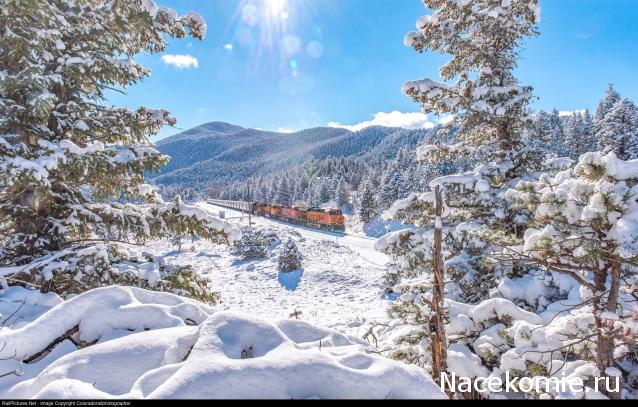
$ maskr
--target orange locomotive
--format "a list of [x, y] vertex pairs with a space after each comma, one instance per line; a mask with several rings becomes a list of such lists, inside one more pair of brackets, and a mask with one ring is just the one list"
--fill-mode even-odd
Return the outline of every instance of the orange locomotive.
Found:
[[317, 208], [306, 209], [299, 207], [288, 208], [276, 205], [256, 204], [255, 209], [256, 214], [272, 218], [293, 224], [297, 224], [315, 228], [344, 232], [345, 230], [345, 218], [341, 210], [325, 210]]
[[226, 201], [214, 200], [209, 203], [219, 206], [248, 212], [263, 216], [294, 224], [304, 225], [309, 227], [333, 231], [345, 232], [345, 218], [342, 211], [334, 209], [328, 210], [317, 208], [311, 208], [309, 209], [298, 207], [289, 208], [278, 205], [272, 205], [264, 203], [254, 203], [234, 201]]

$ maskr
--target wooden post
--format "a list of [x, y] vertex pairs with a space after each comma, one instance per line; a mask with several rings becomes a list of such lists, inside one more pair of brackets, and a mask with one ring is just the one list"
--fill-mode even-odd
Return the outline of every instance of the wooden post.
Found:
[[248, 179], [247, 184], [248, 192], [248, 201], [249, 209], [248, 207], [249, 224], [249, 228], [252, 228], [252, 209], [251, 190], [251, 184], [250, 179]]
[[[433, 248], [433, 276], [432, 299], [432, 307], [430, 319], [430, 332], [432, 359], [432, 377], [442, 388], [443, 384], [441, 378], [442, 374], [447, 373], [447, 348], [448, 344], [445, 329], [446, 314], [444, 300], [445, 279], [444, 274], [444, 266], [442, 250], [443, 232], [442, 228], [443, 202], [440, 187], [435, 187], [435, 224]], [[451, 398], [453, 396], [448, 388], [445, 393]]]

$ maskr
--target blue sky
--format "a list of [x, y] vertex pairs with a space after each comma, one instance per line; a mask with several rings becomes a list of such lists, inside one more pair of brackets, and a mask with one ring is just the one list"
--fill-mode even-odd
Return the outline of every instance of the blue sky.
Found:
[[[445, 58], [437, 55], [421, 55], [403, 45], [404, 33], [413, 30], [416, 19], [428, 12], [419, 0], [155, 0], [182, 13], [193, 10], [203, 15], [209, 27], [207, 37], [203, 43], [190, 39], [172, 40], [164, 55], [141, 55], [138, 60], [153, 70], [152, 77], [127, 90], [127, 96], [111, 94], [109, 102], [132, 107], [145, 106], [166, 108], [177, 117], [179, 128], [186, 129], [210, 121], [225, 121], [243, 126], [270, 130], [307, 128], [331, 123], [354, 124], [371, 120], [379, 112], [418, 112], [420, 107], [399, 92], [403, 82], [417, 78], [434, 76]], [[595, 107], [608, 82], [614, 82], [622, 95], [638, 100], [638, 0], [542, 0], [543, 14], [540, 37], [529, 40], [522, 52], [518, 74], [523, 83], [534, 86], [539, 100], [535, 105], [547, 109], [572, 110]], [[162, 136], [178, 133], [179, 129], [164, 129]], [[388, 120], [403, 119], [395, 115]]]

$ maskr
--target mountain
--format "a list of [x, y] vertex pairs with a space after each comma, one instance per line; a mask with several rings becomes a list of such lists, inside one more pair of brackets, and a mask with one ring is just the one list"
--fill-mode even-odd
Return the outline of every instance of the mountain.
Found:
[[295, 133], [282, 133], [251, 129], [220, 122], [213, 122], [197, 127], [161, 141], [157, 145], [158, 150], [171, 157], [171, 161], [159, 175], [151, 176], [155, 183], [168, 186], [188, 186], [200, 190], [211, 184], [225, 185], [257, 175], [265, 175], [300, 164], [311, 158], [322, 160], [329, 157], [349, 157], [360, 156], [379, 157], [389, 159], [393, 158], [401, 147], [406, 146], [413, 148], [426, 137], [435, 133], [431, 130], [410, 130], [380, 127], [370, 127], [357, 132], [352, 132], [346, 129], [321, 127], [303, 130]]

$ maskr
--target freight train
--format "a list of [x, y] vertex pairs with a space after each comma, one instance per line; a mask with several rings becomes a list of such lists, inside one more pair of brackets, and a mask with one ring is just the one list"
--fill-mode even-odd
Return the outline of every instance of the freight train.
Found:
[[208, 202], [213, 205], [266, 217], [289, 223], [336, 232], [345, 232], [345, 218], [341, 210], [333, 209], [328, 209], [295, 207], [289, 208], [284, 206], [250, 202], [236, 201], [212, 200]]

